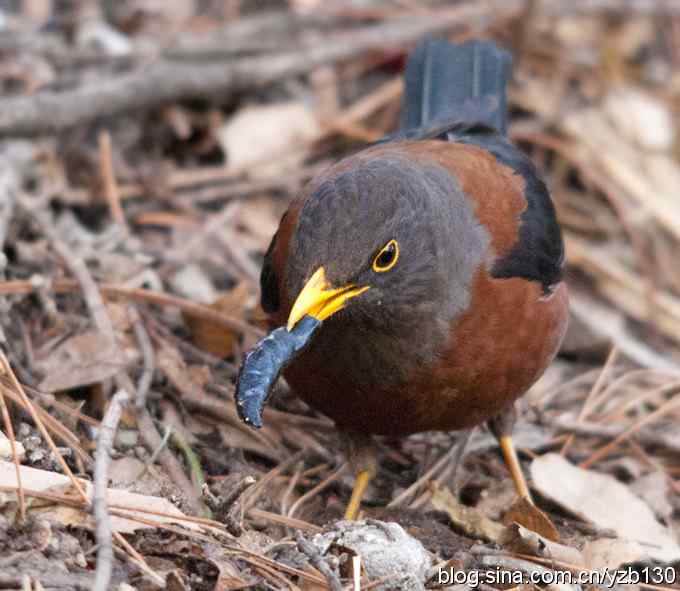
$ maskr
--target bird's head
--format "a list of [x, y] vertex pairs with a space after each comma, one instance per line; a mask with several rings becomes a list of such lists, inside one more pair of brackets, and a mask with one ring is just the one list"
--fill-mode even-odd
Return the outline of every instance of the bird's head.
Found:
[[[410, 339], [437, 331], [442, 338], [453, 317], [469, 306], [472, 279], [487, 250], [488, 234], [475, 218], [473, 206], [453, 177], [435, 161], [419, 161], [393, 150], [386, 153], [378, 148], [341, 162], [311, 184], [290, 239], [284, 274], [285, 286], [292, 304], [286, 324], [291, 330], [306, 314], [364, 337], [371, 330]], [[433, 344], [441, 339], [429, 339]]]

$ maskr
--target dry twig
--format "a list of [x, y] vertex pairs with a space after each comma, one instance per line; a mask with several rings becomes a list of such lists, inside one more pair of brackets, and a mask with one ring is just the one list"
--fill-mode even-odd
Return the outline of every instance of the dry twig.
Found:
[[[244, 58], [234, 61], [175, 61], [163, 59], [117, 78], [63, 92], [42, 92], [29, 97], [11, 98], [0, 104], [0, 135], [32, 135], [58, 132], [74, 125], [88, 122], [96, 118], [194, 97], [206, 98], [213, 97], [224, 100], [226, 96], [263, 86], [284, 78], [299, 75], [321, 65], [358, 56], [370, 49], [401, 45], [415, 41], [425, 35], [445, 30], [487, 15], [489, 9], [485, 6], [472, 4], [438, 14], [387, 22], [382, 24], [351, 31], [351, 35], [327, 40], [323, 43], [281, 54]], [[497, 9], [509, 13], [514, 11], [521, 2], [505, 0]]]
[[313, 544], [306, 540], [300, 531], [295, 531], [295, 538], [298, 548], [309, 560], [312, 565], [320, 572], [324, 575], [332, 591], [343, 591], [343, 587], [339, 578]]
[[135, 398], [135, 406], [139, 409], [146, 407], [146, 398], [153, 379], [155, 367], [155, 359], [153, 347], [149, 336], [139, 314], [134, 306], [130, 305], [128, 308], [128, 314], [130, 318], [135, 336], [142, 355], [143, 365], [142, 373], [138, 381]]
[[126, 391], [120, 390], [112, 398], [107, 411], [101, 423], [98, 437], [94, 473], [94, 480], [92, 504], [92, 510], [96, 524], [96, 537], [98, 546], [97, 555], [97, 565], [93, 590], [106, 591], [109, 586], [111, 576], [113, 556], [112, 534], [107, 501], [108, 473], [116, 430], [124, 407], [129, 399], [129, 395]]

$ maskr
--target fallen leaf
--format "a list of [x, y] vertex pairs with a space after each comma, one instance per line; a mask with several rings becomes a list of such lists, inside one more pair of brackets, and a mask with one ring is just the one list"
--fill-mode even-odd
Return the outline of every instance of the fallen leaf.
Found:
[[555, 542], [516, 523], [508, 525], [506, 534], [503, 541], [504, 548], [512, 550], [516, 552], [533, 555], [539, 557], [548, 558], [560, 562], [581, 567], [585, 566], [585, 560], [581, 553], [575, 548]]
[[671, 518], [673, 511], [673, 507], [669, 500], [669, 486], [667, 477], [662, 471], [656, 471], [650, 473], [635, 480], [631, 485], [631, 490], [644, 501], [645, 501], [659, 518], [666, 523], [670, 523]]
[[[328, 591], [328, 584], [317, 583], [316, 581], [307, 579], [302, 579], [300, 586], [300, 591]], [[323, 579], [323, 575], [316, 569], [307, 563], [303, 568], [304, 572], [306, 572], [310, 574]]]
[[431, 487], [433, 491], [431, 502], [435, 509], [446, 512], [456, 528], [461, 530], [468, 537], [495, 543], [500, 543], [506, 533], [506, 526], [491, 520], [475, 508], [462, 505], [454, 496], [448, 488], [441, 488], [433, 483]]
[[513, 523], [517, 523], [542, 536], [554, 542], [560, 541], [559, 534], [555, 526], [546, 514], [530, 501], [524, 498], [518, 498], [511, 506], [505, 514], [502, 521], [507, 525]]
[[253, 581], [248, 582], [241, 577], [241, 573], [235, 562], [234, 554], [215, 544], [205, 544], [203, 548], [205, 558], [216, 567], [219, 573], [218, 578], [215, 584], [214, 591], [234, 591], [249, 588], [255, 585]]
[[129, 456], [125, 456], [118, 459], [112, 460], [109, 471], [109, 480], [111, 484], [117, 487], [127, 485], [136, 482], [145, 470], [145, 466], [143, 462], [136, 458]]
[[226, 155], [230, 166], [237, 168], [257, 164], [251, 167], [249, 173], [254, 176], [265, 177], [278, 176], [301, 165], [306, 155], [307, 150], [305, 145], [320, 135], [320, 126], [313, 112], [303, 102], [287, 102], [262, 106], [248, 106], [241, 109], [217, 131], [219, 143]]
[[680, 547], [667, 528], [658, 522], [647, 504], [631, 492], [629, 488], [610, 476], [579, 468], [573, 465], [560, 455], [552, 453], [544, 455], [534, 460], [531, 466], [531, 472], [534, 485], [544, 496], [548, 497], [574, 514], [604, 529], [610, 529], [616, 532], [619, 536], [642, 544], [649, 557], [666, 562], [680, 559]]
[[648, 554], [640, 543], [630, 540], [605, 538], [600, 540], [589, 541], [584, 545], [582, 553], [585, 563], [585, 568], [592, 570], [598, 570], [606, 568], [615, 569], [624, 564], [628, 564], [641, 561], [648, 557]]
[[[172, 517], [184, 517], [183, 513], [169, 501], [163, 498], [133, 493], [118, 489], [108, 489], [107, 495], [109, 506], [136, 508], [167, 514], [168, 517], [125, 509], [126, 513], [148, 521], [179, 524], [190, 529], [199, 529], [196, 524]], [[20, 471], [22, 486], [27, 490], [58, 493], [58, 494], [75, 498], [69, 477], [58, 473], [21, 466]], [[66, 525], [73, 525], [90, 528], [94, 525], [92, 516], [88, 513], [66, 506], [42, 502], [35, 504], [41, 514], [46, 515]], [[111, 516], [111, 527], [114, 532], [129, 533], [152, 526], [118, 516]], [[17, 487], [16, 474], [14, 464], [0, 460], [0, 487]], [[79, 480], [88, 497], [92, 498], [92, 482]]]
[[100, 382], [112, 377], [123, 369], [125, 362], [116, 343], [111, 341], [109, 337], [100, 332], [94, 331], [89, 331], [77, 335], [66, 340], [55, 348], [44, 358], [36, 360], [36, 366], [45, 376], [37, 389], [48, 392], [71, 389]]
[[[193, 316], [189, 313], [184, 312], [183, 316], [186, 323], [191, 332], [192, 339], [195, 345], [219, 358], [224, 358], [232, 355], [235, 343], [239, 340], [237, 334], [202, 318]], [[209, 308], [227, 315], [243, 317], [245, 305], [250, 296], [250, 287], [246, 282], [242, 282], [232, 290], [208, 305]]]

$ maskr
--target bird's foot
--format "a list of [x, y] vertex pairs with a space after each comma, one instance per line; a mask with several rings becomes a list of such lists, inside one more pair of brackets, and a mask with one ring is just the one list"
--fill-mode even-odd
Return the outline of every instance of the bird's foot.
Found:
[[342, 431], [345, 451], [348, 461], [356, 473], [356, 478], [351, 497], [345, 513], [345, 520], [356, 520], [360, 513], [361, 503], [371, 479], [375, 474], [377, 469], [376, 448], [374, 440], [370, 436], [352, 431]]
[[372, 476], [370, 472], [366, 470], [362, 470], [357, 474], [352, 494], [344, 515], [345, 520], [353, 521], [357, 519], [361, 505], [361, 501]]

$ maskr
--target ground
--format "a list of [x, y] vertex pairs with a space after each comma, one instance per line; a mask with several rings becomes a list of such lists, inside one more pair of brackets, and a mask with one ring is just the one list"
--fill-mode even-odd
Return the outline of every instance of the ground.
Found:
[[[513, 588], [519, 581], [491, 576], [498, 571], [556, 589], [555, 574], [620, 568], [623, 582], [675, 588], [680, 518], [680, 396], [680, 271], [674, 257], [680, 241], [680, 155], [677, 126], [680, 109], [680, 10], [671, 2], [514, 1], [445, 3], [377, 0], [362, 2], [182, 2], [58, 3], [25, 0], [0, 9], [0, 361], [0, 589], [348, 589], [359, 573], [361, 589], [459, 588], [464, 582], [484, 590]], [[392, 131], [397, 123], [404, 58], [417, 41], [427, 35], [492, 38], [514, 53], [515, 75], [510, 90], [511, 136], [545, 173], [565, 233], [571, 327], [557, 360], [520, 403], [516, 442], [536, 503], [557, 529], [528, 521], [526, 508], [516, 506], [512, 485], [493, 438], [483, 427], [473, 433], [464, 461], [454, 473], [456, 433], [423, 433], [403, 439], [379, 439], [379, 473], [369, 488], [358, 525], [341, 521], [354, 479], [332, 422], [301, 403], [281, 380], [257, 432], [237, 419], [232, 386], [243, 356], [266, 332], [257, 283], [262, 258], [286, 205], [320, 169]], [[613, 586], [605, 579], [580, 583]]]

